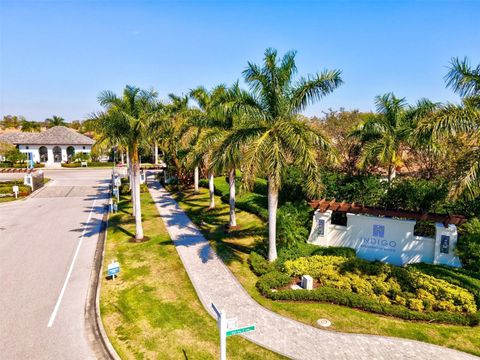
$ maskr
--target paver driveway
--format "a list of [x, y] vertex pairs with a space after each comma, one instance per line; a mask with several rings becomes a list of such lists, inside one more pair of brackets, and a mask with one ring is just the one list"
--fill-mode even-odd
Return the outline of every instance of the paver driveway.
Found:
[[250, 297], [226, 266], [215, 253], [201, 233], [175, 201], [158, 183], [150, 184], [150, 192], [198, 295], [208, 312], [214, 317], [213, 311], [210, 305], [213, 301], [217, 306], [226, 310], [227, 317], [237, 317], [241, 326], [256, 323], [256, 331], [245, 334], [246, 338], [272, 350], [283, 354], [291, 358], [310, 360], [316, 359], [335, 360], [339, 359], [352, 360], [378, 360], [407, 359], [456, 360], [479, 359], [471, 355], [450, 349], [415, 341], [378, 336], [350, 334], [321, 330], [276, 314], [262, 307]]
[[110, 170], [45, 170], [46, 176], [52, 179], [45, 187], [28, 199], [0, 204], [0, 356], [1, 360], [18, 359], [90, 359], [95, 358], [85, 331], [85, 304], [97, 241], [104, 210], [106, 182], [109, 178]]

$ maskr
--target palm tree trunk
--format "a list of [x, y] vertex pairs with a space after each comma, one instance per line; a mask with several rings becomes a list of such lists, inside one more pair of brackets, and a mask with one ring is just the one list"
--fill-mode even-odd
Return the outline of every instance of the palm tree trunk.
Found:
[[215, 208], [215, 204], [214, 189], [214, 176], [213, 172], [210, 172], [209, 175], [209, 190], [210, 200], [209, 209], [211, 209]]
[[230, 228], [234, 228], [237, 226], [235, 208], [235, 168], [231, 168], [229, 172], [229, 204], [230, 208], [229, 215], [229, 226]]
[[154, 157], [155, 165], [158, 165], [158, 144], [155, 140], [154, 147]]
[[133, 175], [134, 183], [132, 187], [132, 199], [134, 199], [133, 208], [134, 206], [135, 220], [135, 240], [142, 240], [144, 236], [143, 231], [141, 211], [140, 194], [140, 167], [138, 153], [138, 147], [135, 143], [132, 150], [132, 161]]
[[194, 171], [194, 193], [198, 193], [199, 191], [199, 170], [198, 166], [195, 166]]
[[268, 260], [271, 262], [277, 259], [276, 238], [276, 218], [278, 202], [278, 189], [269, 178], [268, 183], [268, 219], [269, 241]]
[[390, 186], [393, 180], [396, 176], [396, 170], [394, 165], [390, 164], [389, 163], [388, 170], [388, 185]]

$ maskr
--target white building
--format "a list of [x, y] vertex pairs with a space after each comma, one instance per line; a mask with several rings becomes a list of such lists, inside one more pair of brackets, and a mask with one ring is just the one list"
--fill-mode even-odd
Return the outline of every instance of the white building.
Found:
[[78, 153], [90, 154], [94, 140], [72, 129], [62, 126], [56, 126], [42, 132], [36, 133], [19, 132], [0, 134], [0, 142], [10, 143], [16, 146], [23, 153], [28, 154], [28, 158], [37, 163], [43, 163], [47, 165], [53, 165], [71, 161], [74, 155]]

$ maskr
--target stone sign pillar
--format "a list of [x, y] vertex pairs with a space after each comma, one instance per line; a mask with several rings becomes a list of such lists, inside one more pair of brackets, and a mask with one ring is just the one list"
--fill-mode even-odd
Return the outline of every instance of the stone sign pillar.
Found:
[[319, 212], [319, 210], [315, 210], [313, 221], [312, 223], [312, 227], [308, 241], [313, 244], [321, 246], [329, 246], [329, 234], [331, 222], [332, 211], [330, 210], [323, 212]]
[[456, 247], [458, 235], [457, 228], [455, 225], [451, 224], [447, 227], [440, 223], [437, 223], [436, 226], [435, 245], [434, 250], [434, 257], [433, 264], [454, 266], [455, 267], [460, 267], [461, 263], [459, 259], [456, 255], [454, 250]]

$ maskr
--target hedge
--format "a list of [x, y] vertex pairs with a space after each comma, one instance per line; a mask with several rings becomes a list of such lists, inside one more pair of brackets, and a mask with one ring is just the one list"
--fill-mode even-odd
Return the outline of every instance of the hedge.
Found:
[[[3, 162], [1, 163], [0, 164], [0, 168], [25, 168], [27, 167], [27, 163], [17, 163], [13, 164], [12, 162]], [[41, 163], [35, 163], [34, 166], [36, 168], [41, 168], [45, 167], [45, 164]]]
[[442, 265], [436, 265], [421, 263], [408, 265], [409, 267], [416, 268], [424, 273], [446, 281], [452, 284], [465, 288], [474, 295], [477, 306], [480, 310], [480, 274], [469, 271], [459, 268], [454, 268]]
[[291, 280], [289, 276], [278, 271], [274, 271], [261, 276], [257, 284], [257, 288], [264, 296], [273, 300], [306, 301], [316, 301], [327, 302], [359, 309], [384, 315], [392, 316], [408, 320], [412, 320], [455, 324], [460, 325], [477, 326], [480, 322], [480, 315], [478, 312], [474, 314], [466, 314], [443, 311], [428, 311], [424, 312], [414, 311], [400, 305], [385, 304], [381, 302], [359, 294], [329, 287], [320, 287], [313, 290], [284, 290], [272, 291], [272, 288], [276, 288], [288, 285]]
[[339, 256], [327, 256], [315, 255], [286, 261], [284, 265], [285, 273], [291, 276], [300, 276], [307, 273], [319, 281], [320, 286], [336, 288], [363, 295], [386, 304], [395, 304], [405, 306], [412, 310], [420, 311], [425, 310], [477, 313], [477, 308], [474, 295], [464, 288], [424, 273], [414, 268], [403, 268], [380, 262], [371, 262], [357, 258], [349, 259]]
[[[112, 162], [87, 162], [87, 167], [113, 167], [114, 163]], [[74, 168], [81, 167], [81, 163], [79, 162], [75, 162], [71, 163], [62, 163], [61, 166], [67, 168]]]

